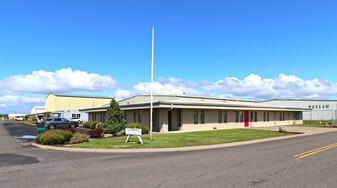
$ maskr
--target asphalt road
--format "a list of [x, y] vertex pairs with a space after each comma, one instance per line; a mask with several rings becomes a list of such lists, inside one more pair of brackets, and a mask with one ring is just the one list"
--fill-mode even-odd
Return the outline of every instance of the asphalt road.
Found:
[[[2, 124], [0, 130], [0, 187], [337, 187], [336, 173], [337, 167], [337, 147], [330, 147], [323, 151], [314, 153], [303, 158], [293, 157], [294, 155], [332, 144], [337, 143], [337, 136], [336, 132], [263, 143], [227, 148], [200, 151], [165, 153], [129, 154], [98, 154], [76, 153], [53, 151], [47, 151], [31, 148], [22, 147], [22, 142], [10, 136]], [[6, 163], [2, 158], [5, 154], [10, 162]]]

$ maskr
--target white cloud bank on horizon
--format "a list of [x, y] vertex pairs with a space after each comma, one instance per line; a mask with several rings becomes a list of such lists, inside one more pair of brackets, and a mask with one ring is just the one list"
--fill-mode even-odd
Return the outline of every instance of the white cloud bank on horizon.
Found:
[[[254, 73], [250, 75], [241, 80], [234, 77], [226, 77], [215, 82], [211, 82], [206, 80], [198, 82], [192, 81], [186, 81], [176, 78], [161, 78], [154, 82], [154, 94], [175, 95], [183, 95], [213, 97], [237, 99], [264, 100], [271, 99], [337, 99], [337, 84], [327, 80], [316, 79], [308, 80], [304, 80], [293, 75], [287, 75], [281, 74], [277, 77], [273, 79], [267, 78], [262, 78]], [[35, 105], [44, 105], [44, 98], [32, 97], [15, 96], [15, 94], [26, 93], [42, 94], [55, 93], [71, 93], [77, 91], [91, 91], [114, 90], [116, 100], [124, 99], [135, 95], [150, 94], [150, 88], [151, 84], [148, 82], [140, 82], [134, 85], [129, 89], [124, 89], [117, 84], [118, 82], [109, 76], [96, 74], [78, 70], [74, 71], [70, 68], [66, 69], [61, 69], [54, 72], [41, 71], [33, 71], [32, 74], [11, 76], [0, 81], [0, 92], [11, 94], [0, 96], [0, 113], [8, 113], [28, 111]]]
[[33, 71], [32, 74], [22, 75], [16, 75], [8, 77], [3, 80], [0, 80], [0, 91], [11, 94], [16, 93], [33, 93], [37, 94], [60, 93], [68, 93], [76, 91], [98, 91], [116, 89], [117, 81], [111, 78], [111, 76], [95, 74], [96, 73], [88, 73], [84, 71], [75, 70], [75, 71], [69, 68], [65, 69], [61, 69], [54, 72], [49, 72], [42, 70], [37, 71]]
[[[164, 79], [163, 77], [156, 82], [154, 82], [153, 94], [183, 95], [184, 94], [194, 96], [221, 97], [219, 98], [247, 98], [253, 100], [280, 99], [296, 99], [300, 98], [305, 99], [325, 99], [329, 97], [336, 97], [337, 93], [337, 84], [330, 81], [318, 79], [304, 80], [293, 75], [288, 75], [280, 74], [276, 79], [262, 79], [259, 75], [251, 74], [242, 80], [234, 77], [227, 77], [216, 82], [203, 81], [199, 82], [188, 81], [184, 81], [180, 79], [172, 78]], [[150, 82], [141, 82], [134, 85], [131, 90], [118, 89], [115, 93], [116, 99], [123, 99], [134, 95], [143, 94], [150, 94]]]
[[4, 96], [0, 96], [0, 113], [6, 113], [4, 114], [11, 113], [29, 113], [31, 108], [34, 106], [44, 106], [44, 102], [45, 98], [35, 97], [14, 96], [12, 95], [2, 95]]

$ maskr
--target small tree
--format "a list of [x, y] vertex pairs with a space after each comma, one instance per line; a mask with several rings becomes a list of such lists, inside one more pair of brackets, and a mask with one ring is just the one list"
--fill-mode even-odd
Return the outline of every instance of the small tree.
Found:
[[50, 116], [50, 112], [46, 112], [45, 115], [46, 118], [49, 118]]
[[124, 115], [120, 108], [119, 104], [113, 99], [112, 98], [110, 105], [110, 106], [108, 109], [108, 118], [106, 123], [105, 124], [104, 129], [104, 133], [109, 133], [115, 135], [121, 131], [125, 129], [125, 124]]

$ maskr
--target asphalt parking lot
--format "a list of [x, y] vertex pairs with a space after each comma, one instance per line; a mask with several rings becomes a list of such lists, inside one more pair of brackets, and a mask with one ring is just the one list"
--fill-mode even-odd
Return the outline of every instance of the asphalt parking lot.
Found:
[[4, 124], [5, 127], [11, 136], [20, 140], [24, 142], [29, 142], [33, 140], [35, 136], [39, 135], [38, 134], [38, 132], [36, 130], [36, 126], [28, 124], [26, 124], [22, 121], [6, 121]]

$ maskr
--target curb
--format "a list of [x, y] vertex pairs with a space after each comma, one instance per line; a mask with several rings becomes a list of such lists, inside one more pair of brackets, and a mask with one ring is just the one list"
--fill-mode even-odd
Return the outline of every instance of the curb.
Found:
[[[98, 153], [141, 153], [164, 152], [171, 152], [192, 151], [203, 150], [214, 149], [230, 147], [246, 145], [266, 142], [271, 141], [281, 140], [299, 137], [311, 135], [314, 135], [312, 134], [305, 134], [301, 133], [303, 134], [298, 134], [294, 135], [284, 136], [268, 138], [254, 140], [237, 142], [220, 144], [209, 145], [193, 146], [182, 147], [166, 148], [146, 148], [124, 149], [117, 149], [83, 148], [77, 148], [59, 147], [55, 146], [43, 145], [35, 143], [32, 142], [31, 145], [38, 148], [42, 149], [51, 150], [62, 151], [75, 152]], [[316, 133], [319, 134], [321, 133]]]
[[311, 133], [297, 132], [298, 134], [268, 138], [254, 140], [237, 142], [218, 144], [211, 145], [191, 146], [182, 147], [164, 148], [144, 148], [122, 149], [118, 148], [114, 149], [92, 148], [76, 148], [60, 147], [47, 145], [43, 145], [31, 142], [31, 145], [37, 148], [49, 150], [61, 151], [74, 152], [99, 153], [144, 153], [167, 152], [174, 152], [193, 151], [213, 149], [232, 147], [260, 143], [272, 141], [288, 139], [307, 136], [332, 132], [337, 132], [337, 130], [333, 130], [335, 131], [329, 131], [317, 132]]

